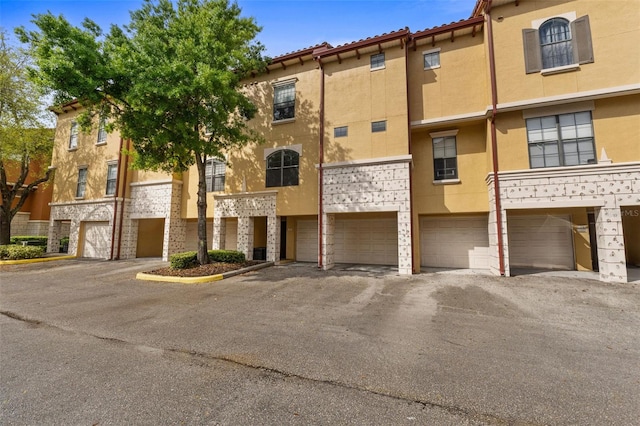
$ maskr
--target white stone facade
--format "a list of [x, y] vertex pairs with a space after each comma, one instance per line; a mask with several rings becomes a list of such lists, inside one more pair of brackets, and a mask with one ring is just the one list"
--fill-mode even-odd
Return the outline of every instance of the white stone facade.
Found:
[[259, 192], [234, 194], [228, 195], [218, 195], [214, 196], [215, 203], [214, 210], [213, 235], [213, 249], [220, 249], [225, 247], [224, 243], [226, 227], [225, 218], [238, 218], [237, 235], [237, 250], [243, 252], [248, 260], [253, 260], [254, 236], [254, 217], [267, 217], [267, 261], [279, 261], [280, 249], [280, 217], [276, 216], [276, 191]]
[[[621, 207], [640, 205], [640, 163], [631, 163], [605, 164], [560, 168], [538, 169], [499, 173], [505, 270], [505, 275], [510, 276], [507, 225], [507, 210], [578, 207], [593, 208], [596, 216], [596, 232], [600, 279], [607, 282], [627, 282], [627, 276], [624, 241], [622, 225]], [[499, 274], [499, 266], [494, 185], [492, 174], [487, 179], [491, 209], [489, 218], [490, 268], [494, 273]]]
[[[120, 198], [109, 198], [87, 201], [81, 200], [68, 203], [52, 203], [49, 227], [48, 252], [59, 252], [59, 238], [68, 235], [70, 239], [68, 253], [78, 256], [81, 222], [108, 222], [110, 235], [113, 235], [113, 248], [108, 256], [113, 259], [118, 258], [124, 259], [136, 257], [136, 251], [138, 235], [138, 220], [142, 219], [161, 218], [165, 219], [163, 250], [162, 259], [167, 261], [170, 255], [184, 250], [186, 223], [180, 216], [182, 182], [178, 181], [140, 182], [131, 184], [131, 198], [124, 200]], [[118, 241], [121, 235], [122, 241], [118, 252]], [[120, 219], [124, 223], [120, 231]], [[66, 220], [71, 222], [67, 230]], [[117, 214], [113, 214], [117, 203]]]
[[397, 212], [398, 230], [398, 272], [406, 276], [412, 274], [412, 245], [410, 182], [410, 168], [412, 157], [403, 156], [339, 163], [327, 163], [323, 165], [323, 179], [322, 194], [323, 206], [322, 229], [322, 254], [323, 270], [333, 267], [335, 261], [333, 236], [335, 231], [335, 213], [379, 212]]

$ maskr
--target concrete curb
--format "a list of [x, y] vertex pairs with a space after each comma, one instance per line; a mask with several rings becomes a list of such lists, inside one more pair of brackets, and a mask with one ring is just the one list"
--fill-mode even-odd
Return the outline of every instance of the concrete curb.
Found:
[[148, 281], [165, 282], [187, 284], [197, 284], [217, 281], [221, 280], [252, 271], [268, 267], [273, 266], [275, 262], [266, 262], [260, 264], [254, 265], [241, 269], [220, 274], [198, 277], [180, 277], [156, 275], [141, 272], [136, 275], [136, 279], [141, 280]]
[[5, 265], [11, 265], [24, 264], [37, 263], [53, 261], [61, 260], [74, 259], [77, 257], [69, 254], [68, 256], [61, 256], [49, 257], [29, 259], [13, 260], [4, 260], [0, 261], [0, 266]]

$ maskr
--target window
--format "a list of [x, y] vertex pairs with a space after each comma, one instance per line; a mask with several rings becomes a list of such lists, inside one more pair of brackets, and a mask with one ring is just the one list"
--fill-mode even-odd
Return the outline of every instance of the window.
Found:
[[334, 130], [334, 137], [336, 138], [340, 137], [344, 137], [348, 136], [348, 126], [343, 126], [341, 127], [335, 127]]
[[295, 118], [295, 82], [288, 83], [274, 86], [274, 96], [273, 119], [274, 121], [278, 121]]
[[371, 66], [371, 70], [380, 69], [385, 67], [385, 55], [384, 53], [381, 53], [377, 54], [371, 55], [370, 60]]
[[542, 22], [537, 29], [523, 29], [523, 37], [526, 73], [532, 73], [551, 69], [573, 65], [592, 63], [594, 60], [589, 20], [589, 16], [584, 16], [571, 21], [563, 17], [555, 17]]
[[545, 22], [539, 29], [539, 35], [541, 50], [542, 65], [544, 69], [568, 65], [573, 64], [573, 53], [571, 39], [571, 32], [569, 22], [562, 18], [554, 18]]
[[105, 144], [107, 140], [107, 133], [105, 128], [106, 124], [106, 120], [104, 117], [100, 117], [98, 130], [98, 134], [96, 143], [99, 144]]
[[530, 166], [532, 168], [584, 165], [596, 163], [591, 111], [575, 113], [532, 118], [526, 120]]
[[434, 170], [434, 180], [458, 179], [457, 164], [456, 136], [443, 136], [441, 137], [436, 137], [432, 138], [433, 144]]
[[371, 125], [371, 131], [374, 132], [382, 132], [386, 131], [386, 120], [384, 121], [380, 121], [372, 122]]
[[424, 70], [439, 68], [440, 66], [440, 49], [432, 50], [423, 52], [424, 66]]
[[87, 175], [87, 168], [85, 167], [81, 167], [83, 168], [79, 168], [78, 175], [78, 179], [76, 193], [76, 198], [83, 198], [85, 194], [86, 183]]
[[72, 122], [71, 126], [70, 135], [69, 145], [69, 149], [77, 149], [78, 143], [78, 134], [79, 130], [77, 122]]
[[274, 152], [267, 157], [266, 183], [266, 187], [275, 187], [299, 185], [299, 154], [295, 151], [286, 149], [282, 149]]
[[211, 159], [207, 161], [205, 169], [206, 187], [206, 192], [211, 192], [224, 191], [225, 183], [226, 164], [219, 160], [215, 159]]
[[106, 195], [115, 195], [116, 190], [117, 172], [117, 162], [112, 164], [108, 164], [107, 174], [106, 191]]

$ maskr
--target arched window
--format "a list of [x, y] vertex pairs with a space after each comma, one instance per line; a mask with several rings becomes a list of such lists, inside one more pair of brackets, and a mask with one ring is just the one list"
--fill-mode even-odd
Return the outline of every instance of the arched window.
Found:
[[561, 18], [553, 18], [541, 24], [539, 31], [541, 54], [543, 69], [551, 68], [573, 64], [574, 60], [571, 29], [568, 20]]
[[267, 165], [266, 176], [266, 187], [274, 187], [298, 185], [299, 181], [299, 154], [295, 151], [286, 149], [282, 149], [274, 152], [267, 157], [266, 161]]

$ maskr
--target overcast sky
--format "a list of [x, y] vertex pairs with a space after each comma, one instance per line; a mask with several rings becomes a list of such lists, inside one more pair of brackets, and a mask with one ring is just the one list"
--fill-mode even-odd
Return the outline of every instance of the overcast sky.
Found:
[[[348, 0], [344, 1], [330, 0], [321, 1], [307, 0], [237, 0], [245, 16], [252, 16], [263, 29], [258, 38], [267, 48], [266, 54], [273, 57], [327, 41], [334, 46], [408, 27], [413, 31], [417, 31], [468, 18], [477, 0]], [[142, 0], [0, 0], [0, 25], [16, 43], [12, 28], [20, 26], [30, 26], [31, 15], [48, 11], [57, 15], [62, 14], [74, 25], [79, 25], [85, 17], [92, 19], [106, 31], [111, 24], [123, 25], [129, 22], [129, 11], [140, 7]]]

